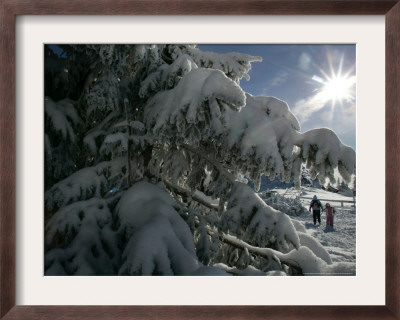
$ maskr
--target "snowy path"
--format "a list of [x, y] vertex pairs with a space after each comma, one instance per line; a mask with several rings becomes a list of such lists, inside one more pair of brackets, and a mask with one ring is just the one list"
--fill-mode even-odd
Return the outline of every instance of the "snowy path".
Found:
[[338, 207], [336, 207], [337, 212], [335, 216], [333, 229], [326, 229], [326, 216], [324, 212], [321, 217], [321, 225], [314, 226], [312, 216], [312, 214], [308, 212], [294, 219], [304, 224], [305, 227], [308, 234], [319, 240], [322, 245], [324, 246], [331, 256], [333, 262], [356, 262], [356, 217], [354, 210], [350, 210]]
[[[338, 202], [330, 202], [336, 208], [336, 214], [334, 220], [334, 229], [326, 229], [326, 215], [324, 211], [321, 215], [321, 226], [314, 226], [313, 221], [312, 214], [307, 211], [300, 216], [291, 218], [302, 223], [305, 227], [308, 234], [319, 240], [329, 253], [333, 262], [351, 262], [356, 263], [356, 211], [351, 203], [346, 203], [342, 208]], [[321, 199], [349, 200], [353, 200], [353, 198], [319, 189], [306, 187], [302, 187], [301, 191], [294, 189], [273, 189], [288, 198], [293, 198], [300, 195], [306, 197], [311, 197], [314, 195]], [[308, 211], [310, 200], [306, 199], [301, 199], [302, 204]], [[321, 201], [325, 205], [325, 201]]]

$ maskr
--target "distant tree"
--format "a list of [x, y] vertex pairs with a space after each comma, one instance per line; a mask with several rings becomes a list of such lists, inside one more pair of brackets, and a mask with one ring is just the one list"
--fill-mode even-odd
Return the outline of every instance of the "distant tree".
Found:
[[[349, 181], [355, 172], [355, 151], [340, 142], [335, 133], [327, 129], [319, 129], [301, 133], [299, 123], [285, 102], [273, 97], [256, 97], [244, 92], [239, 85], [242, 78], [247, 79], [251, 64], [261, 58], [237, 53], [220, 54], [201, 51], [193, 45], [64, 45], [56, 47], [46, 47], [45, 150], [45, 222], [45, 274], [50, 275], [191, 275], [214, 274], [302, 274], [347, 269], [355, 266], [333, 264], [315, 240], [310, 240], [287, 215], [270, 207], [248, 186], [236, 177], [247, 176], [259, 188], [261, 174], [287, 182], [294, 178], [296, 186], [300, 185], [302, 163], [306, 165], [312, 179], [335, 182], [333, 169], [337, 168], [343, 179]], [[62, 49], [63, 55], [56, 58], [49, 50]]]

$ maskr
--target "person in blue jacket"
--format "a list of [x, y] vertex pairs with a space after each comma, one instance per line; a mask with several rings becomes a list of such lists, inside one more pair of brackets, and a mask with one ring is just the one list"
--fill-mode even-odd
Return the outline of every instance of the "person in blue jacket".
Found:
[[317, 219], [320, 226], [321, 221], [321, 210], [323, 207], [320, 201], [318, 200], [316, 195], [314, 195], [313, 199], [310, 204], [309, 210], [311, 213], [311, 208], [313, 211], [313, 221], [315, 226]]

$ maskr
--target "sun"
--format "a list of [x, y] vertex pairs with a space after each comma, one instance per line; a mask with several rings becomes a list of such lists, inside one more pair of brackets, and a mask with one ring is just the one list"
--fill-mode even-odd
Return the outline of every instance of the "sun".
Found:
[[341, 102], [347, 100], [351, 100], [353, 97], [352, 93], [354, 85], [356, 81], [354, 76], [348, 77], [340, 77], [336, 76], [331, 78], [328, 78], [321, 90], [321, 96], [328, 100], [337, 101]]
[[352, 63], [352, 59], [345, 61], [345, 55], [338, 52], [333, 53], [327, 50], [326, 57], [322, 66], [314, 62], [312, 72], [318, 71], [318, 73], [304, 73], [303, 75], [306, 80], [306, 84], [310, 85], [310, 91], [305, 90], [305, 94], [309, 94], [304, 99], [296, 102], [295, 109], [296, 115], [305, 122], [314, 114], [323, 117], [324, 121], [332, 122], [336, 119], [339, 119], [341, 115], [354, 113], [356, 105], [356, 64]]
[[338, 64], [334, 66], [331, 55], [327, 51], [327, 56], [329, 71], [323, 69], [318, 67], [319, 70], [324, 78], [314, 75], [312, 79], [321, 85], [316, 91], [317, 91], [315, 98], [322, 103], [327, 103], [331, 101], [331, 106], [334, 110], [337, 101], [343, 108], [344, 102], [350, 102], [355, 101], [355, 92], [356, 76], [353, 74], [355, 66], [351, 67], [346, 73], [343, 69], [345, 57], [343, 53], [339, 59]]
[[355, 100], [354, 94], [355, 90], [356, 78], [355, 76], [347, 74], [341, 75], [341, 72], [336, 73], [332, 72], [333, 73], [329, 76], [324, 73], [325, 79], [315, 75], [311, 78], [322, 85], [317, 91], [316, 98], [320, 101], [326, 103], [330, 101], [332, 102], [332, 107], [334, 107], [337, 102], [343, 105], [343, 102], [351, 101]]

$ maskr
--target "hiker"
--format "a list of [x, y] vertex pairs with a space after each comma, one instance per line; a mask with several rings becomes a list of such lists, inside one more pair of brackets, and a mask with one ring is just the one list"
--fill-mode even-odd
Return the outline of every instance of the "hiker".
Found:
[[335, 212], [336, 212], [334, 208], [329, 205], [331, 204], [327, 203], [326, 204], [325, 210], [324, 208], [323, 211], [326, 211], [326, 227], [330, 226], [333, 227], [333, 220]]
[[309, 211], [310, 213], [311, 211], [311, 207], [313, 211], [313, 220], [315, 226], [317, 219], [320, 226], [321, 221], [321, 209], [323, 209], [323, 207], [320, 201], [318, 200], [316, 195], [314, 195], [313, 199], [310, 204]]

